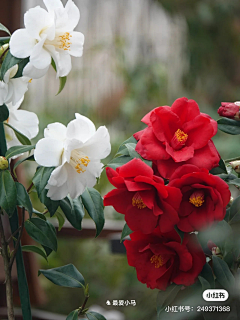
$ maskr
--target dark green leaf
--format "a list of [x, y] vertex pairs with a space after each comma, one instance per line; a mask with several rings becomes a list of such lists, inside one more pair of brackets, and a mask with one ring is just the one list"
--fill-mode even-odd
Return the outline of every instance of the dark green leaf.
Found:
[[220, 174], [222, 173], [226, 173], [227, 175], [227, 171], [224, 161], [221, 159], [220, 158], [219, 166], [210, 170], [210, 173], [214, 175]]
[[20, 146], [16, 146], [12, 147], [11, 148], [7, 150], [5, 157], [8, 159], [12, 157], [23, 153], [31, 150], [35, 148], [35, 145], [24, 145]]
[[40, 196], [42, 192], [45, 188], [52, 172], [55, 168], [56, 167], [39, 167], [36, 172], [32, 180], [34, 185], [35, 185], [38, 195], [39, 196]]
[[85, 312], [87, 313], [85, 314], [89, 320], [106, 320], [106, 318], [102, 315], [96, 312], [91, 311], [87, 311], [89, 312]]
[[11, 36], [11, 34], [9, 30], [2, 24], [0, 22], [0, 31], [3, 31], [7, 33]]
[[120, 242], [122, 242], [124, 238], [131, 234], [133, 231], [129, 228], [127, 224], [125, 224], [121, 235], [121, 239]]
[[218, 129], [219, 129], [224, 132], [229, 134], [236, 135], [240, 134], [240, 121], [239, 121], [232, 119], [224, 118], [222, 118], [217, 121], [218, 123]]
[[44, 246], [42, 246], [46, 253], [47, 257], [51, 254], [53, 250], [43, 245]]
[[184, 237], [184, 235], [185, 233], [179, 229], [178, 228], [176, 225], [174, 228], [180, 237], [181, 239], [181, 244], [182, 244]]
[[224, 218], [224, 219], [227, 223], [229, 220], [230, 208], [229, 208], [226, 210], [226, 214]]
[[46, 189], [44, 189], [41, 193], [39, 197], [40, 201], [46, 206], [49, 212], [51, 217], [54, 215], [59, 206], [60, 201], [51, 200], [51, 199], [47, 197], [48, 190]]
[[18, 65], [18, 70], [16, 74], [13, 78], [18, 78], [23, 76], [23, 71], [24, 67], [28, 64], [29, 60], [29, 58], [25, 58], [19, 62]]
[[211, 288], [215, 288], [215, 282], [213, 274], [212, 269], [208, 263], [206, 263], [203, 268], [200, 274], [201, 277], [207, 280], [208, 283], [210, 284]]
[[123, 165], [127, 163], [133, 159], [129, 156], [119, 156], [121, 157], [117, 157], [113, 159], [109, 162], [107, 166], [112, 168], [115, 169], [118, 167]]
[[209, 282], [204, 278], [200, 276], [198, 276], [198, 278], [202, 286], [202, 290], [205, 291], [203, 290], [211, 289], [211, 286]]
[[0, 106], [0, 122], [2, 122], [6, 121], [9, 117], [9, 111], [8, 107], [4, 104]]
[[39, 274], [42, 274], [48, 279], [55, 284], [61, 286], [65, 287], [78, 288], [85, 288], [85, 281], [81, 273], [77, 270], [75, 266], [71, 264], [68, 264], [68, 265], [60, 267], [47, 270], [39, 270]]
[[32, 155], [26, 158], [20, 159], [14, 164], [13, 171], [13, 172], [16, 177], [16, 168], [22, 163], [26, 161], [35, 161], [34, 156]]
[[[11, 128], [14, 132], [16, 136], [20, 143], [24, 145], [24, 146], [28, 145], [31, 146], [31, 142], [26, 136], [21, 133], [16, 129], [9, 124], [5, 122], [4, 124]], [[34, 145], [33, 147], [35, 147]]]
[[17, 194], [17, 205], [23, 207], [28, 211], [30, 218], [32, 215], [33, 210], [31, 201], [27, 192], [25, 188], [21, 183], [15, 182], [16, 186]]
[[67, 316], [66, 320], [78, 320], [78, 310], [77, 309], [73, 311]]
[[17, 64], [21, 63], [24, 59], [26, 62], [26, 58], [17, 58], [11, 55], [10, 50], [7, 53], [5, 58], [2, 64], [0, 74], [0, 80], [3, 80], [4, 78], [5, 73], [11, 68]]
[[44, 214], [38, 211], [33, 208], [33, 213], [39, 217], [41, 219], [42, 219], [46, 221], [47, 220]]
[[10, 217], [13, 213], [17, 204], [17, 192], [15, 183], [9, 171], [7, 170], [3, 170], [5, 171], [0, 171], [0, 207], [2, 207]]
[[165, 291], [159, 291], [158, 295], [157, 296], [157, 309], [158, 319], [160, 319], [161, 315], [160, 315], [162, 311], [166, 308], [166, 306], [170, 305], [174, 300], [181, 288], [181, 286], [175, 284], [171, 284], [170, 287], [169, 285]]
[[54, 227], [53, 227], [49, 221], [44, 221], [43, 219], [37, 218], [33, 218], [25, 222], [25, 226], [26, 230], [30, 237], [31, 237], [37, 242], [47, 247], [48, 247], [54, 251], [57, 251], [57, 239]]
[[236, 179], [229, 181], [228, 184], [237, 185], [235, 186], [240, 186], [240, 178], [236, 178]]
[[72, 226], [78, 230], [81, 230], [82, 228], [81, 223], [82, 225], [82, 220], [84, 216], [85, 212], [80, 197], [72, 200], [70, 197], [66, 197], [66, 198], [60, 201], [60, 206], [67, 219], [71, 224]]
[[218, 177], [219, 177], [227, 183], [229, 184], [237, 178], [236, 175], [232, 174], [227, 174], [221, 173], [223, 174], [219, 174]]
[[22, 251], [27, 252], [31, 252], [36, 253], [43, 257], [46, 261], [48, 261], [47, 258], [45, 251], [39, 247], [32, 245], [24, 245], [26, 246], [22, 246]]
[[[63, 89], [65, 86], [67, 79], [66, 75], [65, 77], [59, 77], [59, 81], [60, 81], [59, 85], [59, 89], [57, 95], [60, 94], [60, 93]], [[51, 62], [52, 66], [57, 73], [57, 71], [55, 61], [54, 62], [53, 58]]]
[[223, 287], [224, 288], [228, 290], [232, 288], [233, 288], [235, 281], [234, 277], [228, 267], [227, 263], [218, 257], [216, 256], [212, 256], [213, 266], [213, 271], [216, 277], [216, 279]]
[[240, 221], [240, 196], [238, 196], [233, 202], [230, 208], [229, 218], [229, 222], [230, 224], [236, 222]]
[[61, 230], [64, 224], [65, 220], [64, 216], [58, 211], [56, 212], [55, 213], [56, 218], [57, 216], [59, 226], [58, 229], [58, 231], [62, 231]]
[[104, 212], [103, 200], [99, 192], [93, 188], [87, 188], [81, 196], [83, 204], [89, 215], [95, 223], [96, 227], [96, 237], [99, 235], [103, 228], [105, 223]]
[[129, 155], [133, 158], [141, 158], [141, 157], [135, 150], [136, 144], [132, 143], [127, 143], [126, 145], [127, 151], [128, 149]]
[[126, 149], [126, 144], [128, 143], [132, 143], [136, 145], [137, 144], [137, 140], [132, 136], [129, 138], [121, 144], [117, 152], [117, 154], [120, 154], [123, 149]]

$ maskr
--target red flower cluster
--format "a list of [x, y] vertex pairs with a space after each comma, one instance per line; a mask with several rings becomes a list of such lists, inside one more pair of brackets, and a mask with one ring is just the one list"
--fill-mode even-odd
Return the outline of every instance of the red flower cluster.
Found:
[[[112, 205], [119, 212], [125, 215], [125, 219], [130, 229], [134, 231], [131, 235], [131, 241], [126, 240], [124, 243], [126, 248], [129, 265], [136, 267], [138, 279], [152, 289], [157, 288], [163, 291], [171, 283], [188, 286], [195, 282], [206, 261], [204, 253], [194, 234], [188, 234], [189, 232], [198, 231], [205, 227], [209, 226], [215, 221], [223, 220], [226, 213], [226, 207], [230, 199], [230, 192], [228, 186], [222, 179], [209, 173], [209, 170], [218, 165], [220, 157], [211, 139], [217, 130], [217, 123], [207, 115], [200, 112], [196, 101], [180, 98], [174, 102], [171, 108], [167, 106], [156, 108], [145, 116], [142, 121], [149, 127], [133, 135], [138, 141], [135, 150], [144, 158], [153, 162], [154, 171], [140, 159], [134, 159], [115, 170], [108, 167], [106, 171], [109, 180], [116, 188], [108, 193], [104, 198], [104, 206]], [[183, 241], [174, 229], [176, 225], [184, 234]], [[168, 185], [164, 184], [164, 178], [169, 180]]]
[[239, 107], [240, 103], [238, 102], [233, 103], [227, 102], [222, 102], [221, 105], [218, 110], [218, 114], [223, 117], [227, 117], [227, 118], [239, 120]]

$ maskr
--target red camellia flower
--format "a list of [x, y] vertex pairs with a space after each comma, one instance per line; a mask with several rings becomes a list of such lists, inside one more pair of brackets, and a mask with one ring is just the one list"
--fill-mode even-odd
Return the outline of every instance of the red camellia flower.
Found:
[[175, 187], [180, 189], [182, 193], [182, 201], [179, 210], [179, 216], [180, 220], [177, 225], [179, 229], [185, 232], [189, 232], [199, 230], [204, 227], [209, 226], [215, 221], [219, 221], [223, 220], [226, 213], [226, 207], [230, 200], [231, 195], [227, 183], [217, 176], [211, 175], [207, 169], [200, 169], [192, 165], [183, 165], [182, 167], [178, 168], [172, 177], [169, 183], [169, 186]]
[[235, 119], [239, 120], [239, 107], [240, 103], [238, 102], [233, 103], [227, 102], [222, 102], [221, 105], [218, 110], [218, 114], [223, 117], [226, 117], [231, 119]]
[[161, 234], [159, 227], [154, 230], [153, 234], [145, 235], [138, 231], [131, 234], [131, 240], [125, 240], [124, 242], [127, 252], [127, 257], [129, 265], [136, 268], [137, 276], [139, 281], [146, 284], [152, 289], [157, 288], [164, 291], [168, 285], [172, 282], [179, 285], [189, 286], [193, 284], [201, 271], [206, 262], [204, 253], [194, 234], [185, 234], [182, 244], [180, 237], [175, 230], [165, 234]]
[[220, 158], [218, 153], [211, 139], [217, 133], [217, 122], [207, 115], [200, 112], [197, 103], [193, 100], [189, 100], [186, 98], [179, 98], [173, 103], [172, 107], [166, 106], [158, 107], [146, 115], [141, 121], [148, 125], [148, 128], [134, 134], [135, 139], [139, 140], [136, 147], [136, 151], [144, 158], [155, 162], [159, 173], [164, 178], [169, 179], [174, 171], [180, 166], [186, 163], [195, 165], [201, 168], [206, 168], [210, 170], [218, 165]]
[[109, 192], [108, 194], [104, 196], [104, 205], [107, 206], [111, 205], [120, 213], [125, 214], [125, 219], [131, 230], [135, 231], [139, 230], [146, 234], [152, 232], [159, 222], [159, 224], [162, 232], [167, 232], [173, 229], [174, 225], [179, 221], [177, 210], [181, 201], [181, 193], [179, 189], [173, 187], [165, 186], [162, 178], [153, 175], [153, 169], [139, 159], [134, 159], [122, 166], [117, 168], [116, 171], [111, 168], [107, 168], [106, 171], [110, 183], [117, 188]]

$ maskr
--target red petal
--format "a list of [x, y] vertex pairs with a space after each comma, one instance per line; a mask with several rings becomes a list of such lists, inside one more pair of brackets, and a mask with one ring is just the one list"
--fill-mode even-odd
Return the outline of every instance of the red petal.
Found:
[[194, 100], [188, 100], [188, 99], [184, 97], [176, 100], [173, 104], [171, 108], [172, 112], [176, 113], [180, 119], [182, 124], [191, 120], [198, 116], [200, 113], [198, 105]]
[[153, 172], [152, 168], [151, 168], [141, 160], [139, 159], [134, 159], [117, 169], [119, 169], [119, 175], [125, 178], [138, 176], [138, 175], [150, 177], [152, 178], [153, 176]]
[[125, 214], [128, 207], [128, 206], [132, 205], [132, 198], [134, 195], [134, 193], [131, 193], [129, 192], [125, 189], [114, 189], [104, 196], [104, 202], [103, 200], [104, 206], [113, 206], [116, 211], [120, 213]]
[[179, 150], [174, 150], [166, 141], [166, 152], [172, 157], [175, 162], [181, 162], [186, 161], [190, 159], [194, 156], [194, 148], [191, 146], [186, 146]]
[[136, 231], [138, 230], [146, 234], [148, 234], [152, 232], [155, 228], [157, 224], [158, 219], [159, 218], [154, 215], [153, 214], [152, 210], [148, 209], [149, 208], [139, 209], [137, 207], [129, 207], [125, 215], [125, 219], [127, 224], [132, 231]]

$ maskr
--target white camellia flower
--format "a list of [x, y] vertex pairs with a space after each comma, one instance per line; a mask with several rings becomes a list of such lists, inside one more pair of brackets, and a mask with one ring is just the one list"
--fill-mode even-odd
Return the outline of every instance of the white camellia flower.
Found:
[[97, 131], [92, 121], [86, 117], [79, 114], [75, 114], [76, 118], [69, 123], [67, 127], [60, 123], [54, 123], [49, 125], [44, 131], [44, 138], [38, 141], [34, 154], [35, 159], [38, 164], [45, 167], [56, 167], [50, 177], [46, 187], [48, 190], [47, 196], [54, 200], [60, 200], [64, 198], [69, 194], [71, 198], [75, 198], [82, 194], [86, 187], [93, 187], [96, 183], [96, 178], [100, 176], [103, 165], [100, 161], [109, 155], [111, 149], [109, 132], [105, 126], [99, 127]]
[[23, 96], [28, 89], [28, 85], [30, 78], [24, 77], [14, 78], [18, 70], [18, 65], [16, 65], [7, 70], [7, 71], [4, 76], [3, 81], [0, 81], [0, 105], [11, 103], [15, 106], [18, 102]]
[[17, 30], [14, 32], [10, 40], [10, 51], [13, 56], [20, 58], [30, 57], [30, 61], [24, 69], [23, 74], [24, 75], [34, 79], [41, 77], [46, 73], [51, 63], [51, 58], [53, 58], [55, 62], [57, 70], [57, 77], [67, 76], [71, 69], [71, 56], [79, 57], [82, 56], [84, 39], [84, 35], [79, 32], [73, 31], [79, 22], [80, 16], [79, 10], [72, 0], [68, 0], [65, 8], [60, 0], [43, 0], [46, 6], [48, 11], [38, 6], [27, 11], [24, 16], [24, 22], [25, 28]]
[[[14, 105], [11, 103], [7, 104], [7, 106], [9, 110], [9, 117], [6, 122], [9, 124], [18, 131], [30, 139], [34, 138], [38, 133], [39, 131], [39, 121], [37, 116], [35, 113], [24, 110], [18, 110], [23, 100], [23, 96], [21, 100], [20, 100]], [[21, 145], [14, 132], [11, 128], [5, 125], [4, 128], [6, 137], [7, 145], [8, 148], [15, 146]]]

